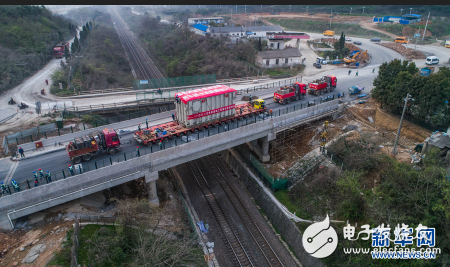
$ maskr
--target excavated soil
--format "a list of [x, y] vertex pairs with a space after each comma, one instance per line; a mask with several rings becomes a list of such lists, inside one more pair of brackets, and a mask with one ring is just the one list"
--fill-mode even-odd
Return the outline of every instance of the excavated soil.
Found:
[[403, 44], [395, 43], [379, 43], [377, 44], [391, 49], [401, 54], [407, 58], [408, 59], [425, 59], [426, 57], [423, 53], [417, 50], [415, 50], [411, 48], [407, 48], [402, 45]]

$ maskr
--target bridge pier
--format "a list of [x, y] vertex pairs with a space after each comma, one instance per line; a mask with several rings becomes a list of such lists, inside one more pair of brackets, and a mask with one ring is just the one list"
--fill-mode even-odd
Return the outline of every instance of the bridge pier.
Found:
[[159, 205], [159, 200], [157, 194], [156, 183], [156, 179], [157, 181], [159, 177], [157, 171], [156, 171], [154, 172], [153, 172], [145, 174], [145, 178], [146, 188], [147, 189], [149, 202], [156, 204], [158, 207]]
[[[248, 144], [251, 150], [254, 151], [262, 162], [266, 162], [270, 161], [269, 148], [269, 141], [273, 140], [276, 138], [276, 134], [272, 133], [271, 134], [256, 140], [253, 140], [249, 143]], [[258, 140], [262, 142], [261, 148], [258, 144]]]

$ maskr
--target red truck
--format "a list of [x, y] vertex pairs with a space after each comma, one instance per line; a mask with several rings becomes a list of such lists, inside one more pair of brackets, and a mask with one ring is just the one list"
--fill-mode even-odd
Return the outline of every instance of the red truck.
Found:
[[83, 136], [75, 138], [73, 142], [71, 142], [66, 146], [66, 150], [70, 158], [74, 164], [79, 164], [82, 160], [87, 161], [91, 160], [92, 156], [101, 153], [107, 153], [112, 155], [122, 148], [119, 137], [117, 133], [114, 129], [110, 129], [104, 128], [101, 133], [90, 136]]
[[336, 87], [337, 82], [337, 78], [335, 76], [331, 75], [326, 75], [328, 76], [324, 76], [320, 79], [316, 80], [313, 82], [308, 84], [309, 89], [307, 93], [314, 95], [321, 95], [325, 92], [327, 93], [329, 92], [333, 92]]
[[56, 58], [60, 58], [64, 57], [65, 53], [65, 48], [66, 46], [68, 50], [69, 48], [69, 44], [68, 42], [64, 42], [57, 45], [53, 48], [53, 56]]
[[290, 86], [282, 87], [274, 93], [274, 101], [281, 104], [289, 104], [291, 100], [292, 101], [296, 101], [305, 98], [307, 85], [303, 83], [299, 83], [297, 82]]
[[138, 142], [150, 146], [155, 143], [166, 142], [174, 138], [189, 135], [215, 127], [258, 115], [266, 111], [265, 101], [261, 99], [257, 99], [249, 103], [235, 105], [236, 94], [236, 90], [232, 88], [222, 85], [218, 85], [185, 92], [177, 93], [179, 100], [176, 104], [176, 120], [155, 126], [146, 128], [135, 132], [134, 139]]

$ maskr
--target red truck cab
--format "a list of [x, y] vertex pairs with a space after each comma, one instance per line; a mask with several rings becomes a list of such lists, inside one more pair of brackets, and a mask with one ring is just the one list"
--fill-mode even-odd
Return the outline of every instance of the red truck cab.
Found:
[[102, 130], [102, 134], [100, 135], [102, 142], [102, 147], [107, 150], [109, 154], [113, 154], [115, 153], [115, 149], [110, 149], [120, 147], [121, 144], [120, 141], [119, 137], [117, 133], [114, 129], [111, 128], [109, 129], [106, 128]]

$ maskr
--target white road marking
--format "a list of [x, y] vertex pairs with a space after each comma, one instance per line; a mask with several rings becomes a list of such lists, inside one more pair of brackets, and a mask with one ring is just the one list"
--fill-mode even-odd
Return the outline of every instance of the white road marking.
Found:
[[6, 175], [4, 183], [7, 185], [9, 184], [16, 170], [18, 165], [19, 165], [20, 161], [15, 161], [11, 167], [7, 175]]

